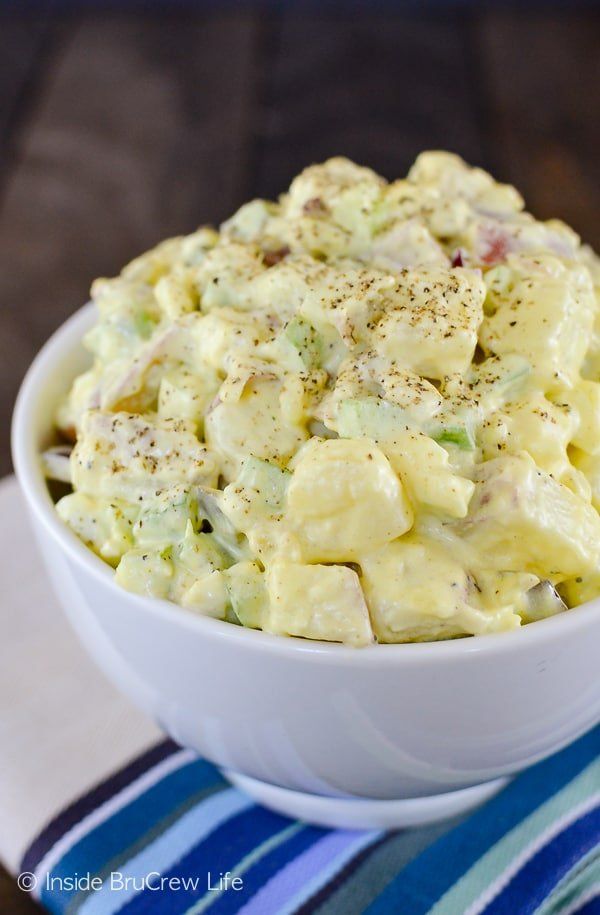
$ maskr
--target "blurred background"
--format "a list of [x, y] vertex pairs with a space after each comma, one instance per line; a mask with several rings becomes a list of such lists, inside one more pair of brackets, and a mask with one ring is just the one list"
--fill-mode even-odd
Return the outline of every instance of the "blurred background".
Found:
[[561, 216], [593, 244], [600, 242], [600, 195], [595, 174], [599, 146], [600, 18], [597, 4], [373, 3], [358, 4], [187, 4], [176, 9], [143, 4], [101, 10], [96, 6], [23, 8], [21, 4], [0, 5], [0, 473], [9, 472], [9, 420], [18, 384], [35, 351], [66, 316], [85, 301], [92, 277], [115, 274], [126, 261], [167, 235], [189, 232], [201, 222], [219, 222], [252, 195], [276, 196], [305, 164], [343, 153], [391, 178], [403, 175], [420, 149], [448, 148], [519, 187], [538, 217]]
[[[0, 5], [0, 475], [10, 471], [9, 422], [17, 386], [36, 349], [71, 312], [85, 302], [92, 278], [116, 273], [124, 263], [165, 236], [188, 232], [203, 222], [218, 223], [249, 197], [277, 195], [303, 166], [335, 154], [345, 154], [393, 179], [404, 174], [419, 151], [428, 148], [448, 148], [519, 187], [537, 217], [561, 216], [592, 244], [600, 244], [600, 199], [596, 165], [599, 151], [600, 17], [597, 4], [388, 3], [318, 4], [187, 4], [180, 8], [143, 4], [104, 9], [84, 4], [79, 7]], [[0, 875], [0, 912], [14, 914], [36, 911], [28, 899]]]

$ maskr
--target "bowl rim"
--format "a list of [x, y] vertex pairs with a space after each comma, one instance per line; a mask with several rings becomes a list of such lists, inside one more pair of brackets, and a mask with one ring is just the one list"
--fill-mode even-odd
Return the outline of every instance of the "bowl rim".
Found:
[[441, 641], [386, 644], [376, 644], [358, 649], [341, 643], [312, 640], [263, 632], [194, 613], [166, 600], [148, 597], [125, 591], [116, 584], [112, 568], [85, 546], [58, 516], [46, 484], [36, 443], [37, 435], [33, 420], [40, 394], [49, 378], [55, 374], [66, 357], [82, 345], [83, 333], [94, 324], [97, 312], [94, 303], [89, 302], [68, 318], [52, 335], [36, 355], [20, 387], [13, 414], [11, 433], [12, 454], [16, 475], [34, 521], [40, 524], [43, 531], [78, 567], [110, 589], [114, 589], [116, 598], [124, 599], [139, 613], [151, 615], [205, 637], [227, 640], [247, 650], [265, 651], [288, 657], [326, 658], [337, 663], [350, 663], [354, 666], [381, 666], [391, 664], [433, 663], [448, 659], [462, 660], [476, 654], [512, 653], [559, 640], [566, 634], [585, 629], [600, 618], [600, 597], [567, 612], [510, 631]]

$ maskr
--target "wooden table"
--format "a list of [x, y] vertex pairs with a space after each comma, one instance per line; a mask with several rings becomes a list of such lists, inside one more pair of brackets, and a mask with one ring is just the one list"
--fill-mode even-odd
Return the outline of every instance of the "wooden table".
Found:
[[[122, 264], [165, 236], [187, 232], [203, 222], [219, 222], [250, 196], [275, 196], [304, 165], [342, 152], [392, 178], [404, 174], [417, 153], [424, 148], [449, 148], [517, 185], [538, 217], [561, 216], [594, 245], [600, 243], [600, 197], [596, 166], [600, 136], [598, 109], [600, 16], [589, 9], [517, 11], [479, 8], [423, 13], [360, 13], [320, 15], [292, 8], [278, 13], [255, 9], [220, 11], [209, 12], [47, 15], [28, 18], [0, 17], [0, 474], [10, 472], [9, 422], [17, 386], [35, 351], [55, 328], [85, 300], [92, 277], [117, 273]], [[0, 877], [0, 912], [12, 915], [39, 911], [6, 877]]]

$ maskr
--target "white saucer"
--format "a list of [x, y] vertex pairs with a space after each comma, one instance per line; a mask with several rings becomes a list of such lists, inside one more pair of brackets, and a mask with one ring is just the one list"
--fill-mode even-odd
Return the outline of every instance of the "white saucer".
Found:
[[222, 770], [222, 774], [234, 785], [264, 806], [278, 813], [316, 825], [325, 827], [349, 829], [396, 829], [423, 825], [448, 818], [476, 807], [492, 797], [508, 783], [509, 778], [501, 778], [466, 788], [432, 796], [392, 800], [328, 797], [288, 789], [228, 770]]

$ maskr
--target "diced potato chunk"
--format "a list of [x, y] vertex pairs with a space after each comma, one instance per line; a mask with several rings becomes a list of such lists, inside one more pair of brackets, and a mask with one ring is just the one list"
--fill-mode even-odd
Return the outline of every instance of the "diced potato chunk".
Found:
[[368, 340], [370, 326], [390, 303], [395, 295], [398, 278], [385, 272], [366, 268], [358, 269], [349, 266], [343, 271], [330, 267], [322, 277], [319, 285], [308, 290], [302, 302], [300, 312], [317, 330], [324, 326], [335, 329], [348, 348], [352, 350], [357, 344]]
[[163, 313], [171, 319], [175, 319], [196, 309], [198, 305], [198, 296], [194, 286], [194, 274], [191, 270], [180, 267], [175, 269], [170, 273], [161, 277], [156, 284], [155, 293], [156, 299]]
[[568, 465], [566, 450], [576, 424], [570, 408], [550, 402], [541, 392], [535, 392], [522, 399], [508, 403], [501, 411], [493, 412], [483, 423], [480, 436], [483, 454], [486, 459], [497, 457], [500, 452], [515, 454], [526, 450], [541, 468], [558, 476]]
[[291, 560], [300, 558], [300, 553], [294, 542], [295, 540], [286, 527], [282, 517], [287, 483], [292, 475], [267, 462], [251, 458], [245, 461], [240, 475], [225, 488], [219, 501], [225, 515], [238, 531], [246, 535], [252, 552], [264, 562], [268, 562], [276, 556], [281, 556]]
[[220, 570], [214, 570], [195, 582], [189, 589], [182, 594], [181, 605], [198, 613], [218, 619], [224, 619], [229, 599], [224, 576]]
[[600, 455], [591, 455], [585, 452], [575, 449], [571, 449], [570, 458], [576, 472], [583, 474], [589, 485], [592, 504], [600, 513]]
[[392, 466], [400, 476], [414, 500], [436, 511], [458, 518], [464, 517], [467, 513], [470, 499], [474, 490], [473, 482], [452, 472], [448, 452], [429, 437], [418, 431], [405, 430], [394, 434], [393, 439], [381, 443], [381, 448], [387, 456]]
[[133, 414], [90, 411], [84, 416], [80, 436], [71, 458], [73, 486], [77, 490], [101, 498], [120, 498], [134, 502], [175, 483], [215, 485], [218, 471], [215, 458], [182, 421], [153, 420]]
[[404, 271], [400, 277], [389, 306], [369, 334], [369, 342], [380, 354], [394, 359], [404, 368], [410, 369], [428, 378], [442, 379], [447, 375], [466, 372], [470, 365], [477, 342], [477, 332], [483, 317], [483, 303], [485, 296], [485, 287], [481, 278], [475, 271], [457, 269], [452, 271]]
[[309, 435], [302, 425], [290, 423], [283, 415], [279, 399], [281, 385], [278, 381], [259, 376], [248, 381], [242, 395], [237, 402], [221, 402], [205, 417], [205, 433], [207, 444], [225, 455], [224, 470], [230, 480], [238, 474], [244, 459], [247, 455], [285, 465]]
[[282, 201], [285, 215], [289, 220], [284, 234], [291, 246], [295, 248], [299, 245], [312, 252], [338, 257], [347, 255], [358, 256], [369, 246], [375, 221], [375, 214], [382, 199], [385, 183], [380, 176], [341, 157], [336, 157], [322, 164], [310, 166], [293, 181], [288, 194]]
[[341, 427], [349, 421], [349, 416], [342, 418], [340, 411], [348, 401], [361, 402], [360, 413], [364, 414], [366, 408], [372, 415], [374, 423], [389, 425], [386, 415], [386, 411], [397, 418], [402, 411], [402, 420], [405, 425], [421, 427], [431, 421], [443, 408], [443, 398], [434, 385], [415, 373], [402, 368], [393, 361], [380, 356], [371, 350], [348, 358], [340, 365], [334, 389], [323, 400], [318, 409], [318, 415], [329, 428], [333, 429], [343, 436], [352, 436], [352, 433]]
[[371, 254], [372, 262], [375, 267], [393, 272], [404, 268], [448, 266], [449, 260], [438, 241], [431, 234], [422, 222], [417, 219], [399, 221], [388, 230], [378, 235], [373, 245]]
[[175, 574], [174, 565], [164, 550], [130, 549], [122, 558], [115, 573], [115, 581], [126, 590], [143, 595], [164, 599], [169, 597]]
[[256, 354], [257, 340], [260, 345], [275, 332], [268, 317], [264, 312], [250, 311], [238, 311], [229, 307], [222, 307], [205, 314], [194, 313], [178, 321], [177, 349], [173, 351], [193, 374], [198, 371], [198, 366], [202, 366], [204, 373], [213, 369], [221, 373], [226, 372], [231, 361], [237, 358], [251, 358]]
[[226, 487], [221, 498], [221, 508], [237, 528], [245, 533], [258, 521], [267, 520], [282, 514], [286, 489], [291, 478], [291, 474], [266, 461], [248, 457], [244, 462], [240, 475]]
[[479, 609], [476, 604], [477, 592], [464, 569], [438, 544], [411, 534], [387, 545], [378, 551], [361, 559], [362, 582], [375, 634], [380, 642], [396, 642], [447, 638], [464, 634], [478, 634], [490, 631], [499, 631], [519, 627], [520, 620], [510, 607], [502, 607], [490, 612]]
[[158, 415], [168, 419], [180, 419], [192, 421], [198, 430], [202, 431], [204, 414], [217, 391], [220, 383], [216, 372], [198, 370], [193, 373], [184, 369], [179, 369], [165, 374], [161, 380], [158, 396]]
[[322, 640], [343, 642], [356, 646], [365, 646], [374, 640], [367, 608], [357, 574], [350, 568], [342, 566], [307, 565], [284, 562], [273, 563], [268, 573], [268, 585], [271, 601], [268, 620], [264, 628], [275, 633]]
[[591, 278], [585, 267], [568, 265], [551, 256], [541, 255], [535, 259], [509, 254], [507, 267], [503, 266], [487, 273], [488, 301], [493, 313], [484, 320], [480, 332], [480, 342], [486, 350], [497, 354], [520, 353], [528, 359], [533, 367], [538, 382], [548, 388], [557, 389], [564, 382], [570, 385], [582, 366], [594, 323], [595, 300]]
[[529, 592], [540, 583], [539, 578], [531, 573], [493, 570], [477, 568], [476, 579], [482, 606], [493, 609], [503, 606], [511, 606], [519, 615], [524, 620], [531, 611], [531, 603]]
[[499, 458], [482, 465], [477, 474], [475, 491], [468, 516], [462, 524], [462, 533], [467, 540], [477, 545], [477, 549], [484, 553], [487, 567], [508, 570], [523, 570], [553, 580], [579, 575], [595, 569], [600, 562], [600, 517], [594, 508], [537, 467], [529, 455], [524, 454]]
[[263, 627], [269, 607], [269, 596], [266, 588], [265, 575], [260, 569], [257, 563], [250, 561], [242, 561], [234, 564], [223, 573], [233, 610], [242, 625], [259, 629]]
[[100, 556], [111, 564], [116, 565], [123, 554], [133, 545], [132, 528], [137, 512], [136, 507], [117, 500], [108, 503], [81, 492], [73, 492], [63, 497], [57, 504], [57, 511], [62, 520], [87, 544]]
[[231, 307], [241, 310], [254, 306], [253, 302], [248, 300], [253, 280], [265, 270], [259, 250], [253, 247], [231, 242], [228, 246], [217, 246], [210, 251], [198, 269], [196, 281], [200, 289], [202, 310], [206, 312], [216, 308]]
[[340, 435], [358, 438], [366, 437], [376, 442], [401, 478], [413, 500], [430, 508], [455, 517], [465, 517], [474, 487], [472, 481], [453, 473], [447, 451], [430, 437], [416, 429], [406, 428], [411, 415], [408, 410], [404, 411], [386, 401], [373, 398], [366, 398], [362, 400], [343, 401], [338, 408], [337, 429]]
[[523, 208], [523, 201], [516, 189], [511, 186], [497, 183], [492, 176], [480, 168], [469, 167], [458, 155], [438, 150], [422, 152], [415, 161], [408, 174], [410, 181], [422, 186], [432, 186], [441, 199], [478, 201], [482, 207], [486, 206], [495, 211], [503, 212], [517, 211]]
[[300, 542], [303, 558], [308, 561], [351, 561], [360, 553], [374, 549], [406, 532], [412, 525], [413, 513], [400, 481], [382, 451], [371, 440], [324, 440], [312, 439], [300, 452], [294, 462], [294, 472], [287, 491], [287, 517]]
[[[356, 164], [348, 159], [339, 156], [331, 158], [323, 163], [312, 165], [304, 169], [291, 183], [288, 196], [284, 199], [287, 215], [309, 213], [316, 208], [316, 201], [320, 201], [320, 207], [330, 209], [343, 202], [345, 194], [362, 195], [361, 203], [364, 205], [381, 191], [385, 184], [384, 180], [371, 169]], [[360, 206], [352, 208], [358, 210], [354, 218], [361, 219]]]
[[561, 584], [560, 591], [570, 607], [578, 606], [598, 598], [600, 591], [600, 572], [596, 572], [589, 575], [578, 576]]
[[580, 380], [572, 390], [562, 392], [557, 399], [561, 404], [565, 404], [573, 411], [575, 427], [571, 440], [575, 446], [592, 455], [600, 455], [600, 384], [589, 380]]

